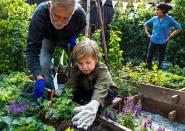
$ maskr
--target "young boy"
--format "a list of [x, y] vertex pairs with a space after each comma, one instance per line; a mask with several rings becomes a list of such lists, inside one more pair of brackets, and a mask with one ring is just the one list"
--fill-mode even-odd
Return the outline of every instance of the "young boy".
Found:
[[100, 62], [100, 52], [98, 48], [98, 46], [94, 41], [87, 39], [86, 39], [75, 46], [72, 52], [72, 58], [73, 58], [75, 62], [74, 69], [73, 69], [71, 77], [66, 86], [74, 89], [74, 96], [73, 100], [84, 106], [77, 107], [74, 112], [79, 112], [73, 117], [72, 121], [75, 126], [76, 124], [78, 128], [82, 128], [86, 129], [92, 124], [96, 117], [96, 114], [100, 105], [105, 106], [106, 106], [110, 105], [112, 101], [115, 97], [117, 88], [114, 84], [111, 77], [107, 67], [106, 66], [106, 65]]

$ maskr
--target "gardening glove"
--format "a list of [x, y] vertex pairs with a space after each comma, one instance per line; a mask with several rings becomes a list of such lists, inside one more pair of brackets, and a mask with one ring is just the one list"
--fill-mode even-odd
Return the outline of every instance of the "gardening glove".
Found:
[[65, 45], [64, 43], [64, 49], [67, 50], [68, 50], [68, 43], [70, 46], [70, 51], [73, 49], [77, 42], [76, 43], [76, 38], [73, 36], [69, 36], [68, 38], [67, 36], [67, 41]]
[[34, 101], [35, 101], [37, 105], [39, 105], [38, 98], [46, 99], [46, 97], [44, 95], [44, 91], [45, 81], [42, 79], [40, 79], [36, 81], [36, 85], [34, 90], [34, 94], [35, 96]]
[[78, 127], [76, 128], [81, 128], [86, 129], [90, 126], [91, 126], [94, 121], [96, 117], [97, 112], [100, 104], [98, 101], [94, 100], [93, 100], [87, 104], [86, 105], [75, 108], [74, 111], [78, 113], [73, 117], [72, 122], [74, 122], [72, 123]]

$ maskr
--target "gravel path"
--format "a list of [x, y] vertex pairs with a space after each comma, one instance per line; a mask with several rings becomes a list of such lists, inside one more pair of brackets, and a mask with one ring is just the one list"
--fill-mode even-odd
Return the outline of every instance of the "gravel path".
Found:
[[152, 120], [152, 129], [153, 127], [154, 131], [157, 131], [158, 127], [161, 126], [165, 128], [165, 131], [185, 131], [185, 125], [180, 123], [174, 122], [172, 122], [165, 118], [159, 115], [150, 113], [150, 112], [141, 111], [140, 116], [144, 115], [142, 116], [145, 116], [142, 118], [147, 119], [147, 116], [151, 116]]

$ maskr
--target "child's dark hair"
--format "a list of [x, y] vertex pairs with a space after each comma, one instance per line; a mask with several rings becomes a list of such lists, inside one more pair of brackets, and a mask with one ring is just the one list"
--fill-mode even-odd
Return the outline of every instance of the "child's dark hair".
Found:
[[165, 3], [161, 3], [157, 5], [156, 4], [156, 8], [160, 9], [163, 13], [164, 14], [168, 13], [169, 10], [172, 10], [172, 6], [169, 5]]

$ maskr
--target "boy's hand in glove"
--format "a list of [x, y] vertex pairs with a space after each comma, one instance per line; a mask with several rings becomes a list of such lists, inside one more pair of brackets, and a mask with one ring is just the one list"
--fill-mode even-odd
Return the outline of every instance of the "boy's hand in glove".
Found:
[[78, 113], [73, 117], [72, 122], [74, 122], [72, 123], [78, 127], [76, 128], [81, 128], [86, 129], [90, 126], [91, 126], [94, 121], [96, 117], [97, 112], [100, 104], [98, 101], [94, 100], [93, 100], [87, 104], [86, 105], [75, 108], [74, 111]]

